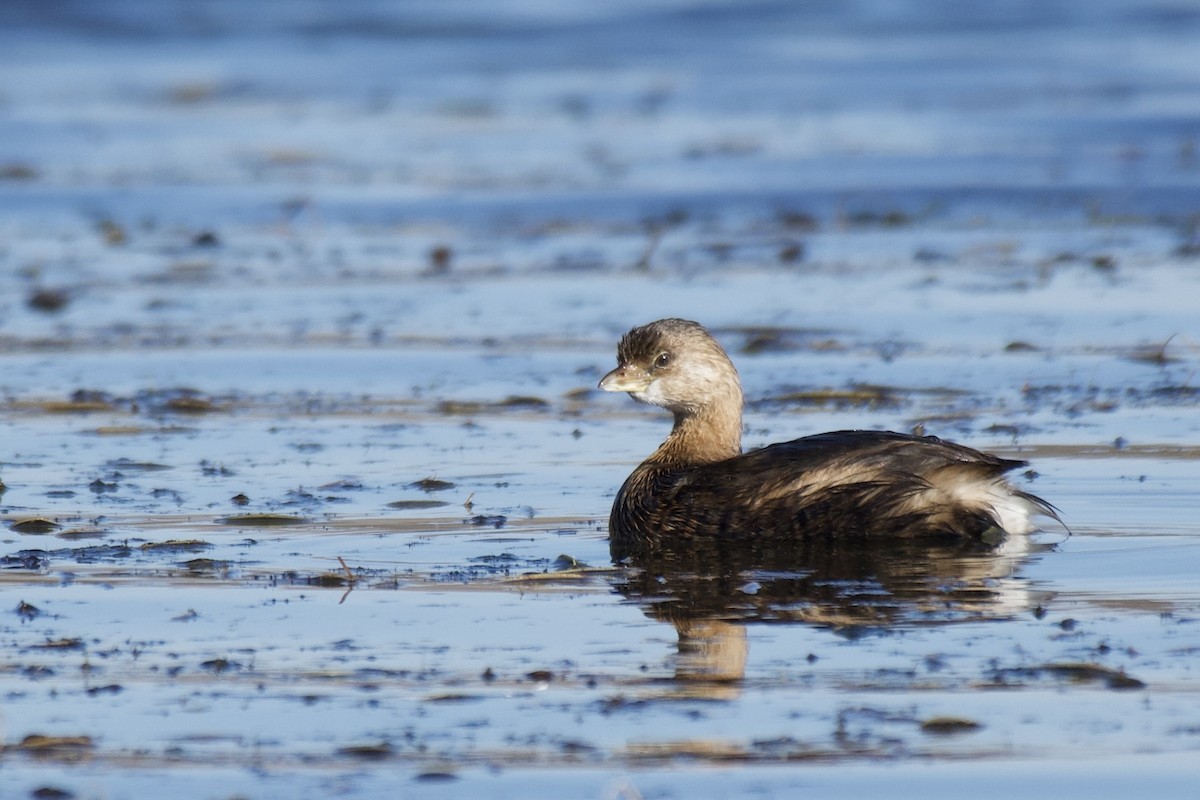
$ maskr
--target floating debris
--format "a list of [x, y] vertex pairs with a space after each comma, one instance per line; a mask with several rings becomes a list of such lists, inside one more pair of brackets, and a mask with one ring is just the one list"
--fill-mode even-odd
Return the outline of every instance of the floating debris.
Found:
[[820, 224], [816, 216], [808, 212], [792, 210], [782, 210], [776, 213], [776, 218], [779, 224], [786, 229], [801, 232], [815, 232], [820, 228]]
[[216, 521], [221, 524], [236, 526], [256, 526], [263, 527], [299, 525], [309, 523], [308, 519], [301, 516], [273, 513], [253, 513], [223, 517]]
[[1128, 675], [1123, 671], [1088, 663], [1063, 663], [1061, 664], [1047, 664], [1037, 669], [1041, 671], [1079, 683], [1101, 682], [1110, 689], [1121, 690], [1134, 690], [1146, 688], [1146, 684], [1142, 681]]
[[437, 403], [435, 407], [437, 413], [445, 415], [467, 415], [480, 413], [488, 407], [486, 403], [475, 401], [443, 400]]
[[217, 234], [209, 229], [198, 233], [194, 236], [191, 243], [193, 247], [202, 248], [214, 248], [219, 246], [221, 242]]
[[839, 409], [862, 407], [873, 409], [902, 406], [899, 391], [893, 387], [859, 384], [845, 389], [818, 389], [790, 392], [766, 398], [759, 402], [824, 407]]
[[98, 563], [131, 557], [134, 550], [125, 543], [119, 544], [110, 544], [92, 545], [84, 547], [52, 551], [49, 555], [59, 558], [69, 559], [81, 564], [90, 563]]
[[1130, 361], [1145, 363], [1163, 366], [1179, 361], [1179, 357], [1168, 353], [1167, 349], [1175, 337], [1173, 334], [1160, 344], [1142, 345], [1135, 348], [1126, 356]]
[[73, 800], [77, 796], [72, 792], [64, 788], [48, 785], [44, 785], [34, 789], [31, 793], [32, 800]]
[[187, 553], [203, 552], [214, 547], [210, 543], [200, 540], [169, 540], [161, 542], [148, 542], [141, 545], [139, 549], [144, 552]]
[[452, 249], [446, 245], [439, 245], [432, 248], [429, 252], [428, 256], [429, 264], [425, 274], [435, 276], [445, 275], [450, 271], [453, 254]]
[[551, 407], [551, 403], [543, 398], [535, 396], [513, 395], [498, 401], [442, 400], [436, 404], [435, 408], [438, 413], [449, 416], [458, 415], [471, 415], [489, 411], [517, 409], [528, 409], [543, 410]]
[[86, 539], [98, 539], [103, 538], [109, 534], [103, 529], [90, 527], [81, 527], [59, 531], [56, 535], [58, 538], [71, 541]]
[[473, 557], [469, 559], [470, 562], [491, 565], [499, 565], [508, 567], [521, 561], [519, 557], [506, 552], [505, 553], [485, 555]]
[[983, 727], [980, 723], [969, 719], [953, 717], [934, 717], [922, 722], [920, 728], [922, 732], [935, 735], [953, 735], [978, 731]]
[[798, 242], [789, 242], [780, 248], [778, 254], [778, 259], [781, 264], [792, 264], [797, 263], [803, 260], [805, 255], [805, 248], [803, 244]]
[[414, 500], [400, 500], [387, 503], [387, 507], [402, 510], [418, 510], [429, 509], [448, 506], [449, 502], [436, 500], [412, 499]]
[[94, 746], [94, 740], [89, 736], [84, 735], [74, 736], [61, 736], [37, 734], [29, 734], [13, 747], [17, 750], [25, 752], [35, 757], [67, 761], [77, 761], [88, 757]]
[[857, 210], [841, 215], [840, 224], [855, 227], [873, 227], [896, 228], [911, 225], [914, 221], [911, 215], [901, 210], [896, 209], [887, 211]]
[[32, 645], [32, 649], [49, 650], [82, 650], [85, 646], [83, 639], [75, 637], [53, 640], [49, 640], [42, 644]]
[[173, 469], [173, 467], [168, 465], [153, 462], [141, 461], [122, 457], [108, 461], [105, 465], [111, 469], [126, 472], [153, 472], [164, 471]]
[[67, 401], [48, 401], [41, 403], [42, 410], [48, 413], [81, 413], [116, 410], [116, 401], [112, 396], [104, 392], [92, 390], [79, 390], [72, 393]]
[[455, 781], [458, 779], [457, 775], [451, 771], [447, 770], [430, 770], [421, 772], [414, 776], [413, 780], [418, 782], [427, 783], [443, 783]]
[[63, 289], [39, 288], [32, 291], [26, 300], [26, 304], [32, 309], [46, 313], [56, 313], [61, 311], [69, 304], [71, 297], [70, 293]]
[[550, 407], [551, 404], [546, 400], [537, 396], [511, 395], [493, 405], [497, 408], [529, 408], [544, 409]]
[[127, 234], [125, 228], [113, 220], [106, 219], [99, 222], [98, 228], [106, 244], [113, 246], [124, 245], [127, 241]]
[[324, 572], [308, 577], [305, 582], [310, 585], [329, 588], [338, 588], [346, 586], [354, 582], [352, 576], [348, 577], [347, 573], [333, 572]]
[[451, 482], [431, 477], [429, 477], [407, 484], [411, 488], [417, 489], [429, 493], [443, 491], [455, 488], [455, 484]]
[[184, 395], [170, 398], [163, 405], [163, 409], [171, 412], [187, 414], [200, 414], [211, 413], [222, 409], [209, 398], [196, 395]]
[[42, 517], [32, 517], [13, 521], [9, 523], [9, 528], [16, 532], [26, 534], [46, 534], [51, 533], [60, 529], [60, 524], [50, 519]]
[[208, 574], [227, 571], [232, 565], [230, 561], [205, 558], [196, 558], [181, 563], [180, 566], [192, 573], [201, 574]]
[[41, 615], [41, 611], [37, 607], [23, 600], [18, 603], [14, 613], [26, 620], [31, 620]]
[[1050, 663], [1038, 666], [1003, 669], [994, 672], [994, 679], [998, 684], [1008, 686], [1008, 677], [1033, 678], [1044, 675], [1060, 678], [1075, 684], [1100, 683], [1113, 690], [1137, 690], [1147, 687], [1144, 682], [1128, 675], [1123, 671], [1091, 663]]
[[318, 489], [324, 491], [360, 491], [366, 488], [361, 481], [350, 479], [342, 479], [317, 486]]
[[338, 756], [349, 758], [365, 760], [382, 760], [390, 757], [395, 753], [391, 743], [382, 742], [374, 744], [351, 745], [339, 748], [335, 751]]
[[829, 330], [786, 327], [752, 326], [729, 329], [735, 333], [741, 333], [745, 338], [741, 351], [749, 356], [764, 353], [810, 351], [822, 352], [843, 351], [847, 349], [843, 343], [833, 336], [834, 332]]
[[34, 168], [26, 164], [20, 163], [6, 163], [0, 165], [0, 181], [5, 181], [22, 182], [35, 180], [40, 177], [40, 173]]

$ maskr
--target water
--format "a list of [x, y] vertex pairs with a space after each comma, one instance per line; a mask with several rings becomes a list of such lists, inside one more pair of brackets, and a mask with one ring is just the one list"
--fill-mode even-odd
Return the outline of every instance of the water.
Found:
[[[362, 1], [334, 6], [111, 2], [53, 8], [14, 2], [0, 11], [0, 481], [1, 795], [23, 798], [42, 788], [80, 797], [198, 796], [668, 797], [957, 792], [1188, 796], [1200, 739], [1198, 447], [1197, 215], [1200, 211], [1198, 14], [1158, 3], [1064, 3], [1015, 10], [868, 2], [829, 9], [684, 3], [396, 5]], [[594, 388], [627, 327], [672, 314], [704, 321], [733, 353], [748, 393], [747, 446], [843, 427], [914, 428], [1034, 462], [1021, 484], [1059, 505], [1070, 533], [1054, 526], [999, 553], [816, 554], [800, 563], [648, 575], [610, 565], [604, 525], [615, 488], [667, 431], [668, 419]]]

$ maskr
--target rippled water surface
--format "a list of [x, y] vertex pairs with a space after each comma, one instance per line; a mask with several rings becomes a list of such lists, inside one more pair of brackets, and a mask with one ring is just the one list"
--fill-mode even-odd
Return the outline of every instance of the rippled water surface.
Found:
[[[1009, 9], [945, 3], [544, 3], [143, 3], [6, 3], [0, 19], [0, 792], [2, 797], [374, 797], [637, 798], [883, 794], [1191, 796], [1200, 750], [1200, 416], [1200, 59], [1200, 13], [1171, 3], [1063, 2]], [[594, 390], [627, 327], [668, 315], [702, 320], [732, 352], [747, 392], [747, 446], [843, 427], [917, 428], [1033, 463], [1017, 482], [1061, 507], [1065, 523], [991, 553], [945, 550], [807, 553], [796, 562], [639, 570], [610, 564], [605, 521], [616, 487], [670, 426], [658, 412]]]

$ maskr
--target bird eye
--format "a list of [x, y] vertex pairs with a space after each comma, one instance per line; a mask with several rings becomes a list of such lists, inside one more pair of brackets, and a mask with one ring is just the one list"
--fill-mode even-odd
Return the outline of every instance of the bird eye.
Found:
[[670, 353], [664, 352], [658, 355], [654, 363], [655, 368], [666, 368], [671, 362], [672, 358]]

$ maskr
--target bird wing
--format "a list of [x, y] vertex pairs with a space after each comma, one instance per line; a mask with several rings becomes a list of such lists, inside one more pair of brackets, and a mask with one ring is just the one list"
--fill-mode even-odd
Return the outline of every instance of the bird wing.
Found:
[[658, 497], [659, 524], [671, 531], [716, 532], [737, 535], [768, 533], [791, 529], [800, 534], [836, 538], [874, 534], [909, 535], [943, 532], [976, 535], [997, 524], [994, 514], [980, 504], [963, 504], [957, 486], [995, 484], [1005, 472], [1024, 464], [935, 438], [878, 431], [837, 431], [772, 445], [729, 460], [654, 476], [654, 492]]

